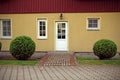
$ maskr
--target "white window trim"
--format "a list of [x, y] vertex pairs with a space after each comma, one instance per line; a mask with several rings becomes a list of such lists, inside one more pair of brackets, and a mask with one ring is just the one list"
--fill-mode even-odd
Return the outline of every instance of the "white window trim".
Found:
[[96, 18], [92, 17], [94, 18], [92, 19], [96, 19], [98, 20], [98, 27], [96, 28], [90, 28], [88, 27], [89, 21], [89, 19], [91, 19], [93, 18], [88, 18], [87, 18], [86, 22], [87, 22], [86, 26], [87, 30], [100, 30], [100, 18]]
[[[42, 19], [37, 21], [38, 25], [38, 39], [47, 39], [47, 20], [44, 20]], [[39, 24], [40, 21], [45, 21], [46, 25], [46, 34], [45, 32], [46, 36], [40, 36], [39, 33], [39, 29], [40, 31], [39, 27], [40, 29]]]
[[[10, 19], [0, 19], [1, 25], [1, 38], [4, 39], [11, 39], [12, 37], [12, 20]], [[9, 36], [3, 36], [3, 26], [2, 21], [4, 20], [10, 20], [11, 24], [10, 26], [11, 28], [11, 35]]]

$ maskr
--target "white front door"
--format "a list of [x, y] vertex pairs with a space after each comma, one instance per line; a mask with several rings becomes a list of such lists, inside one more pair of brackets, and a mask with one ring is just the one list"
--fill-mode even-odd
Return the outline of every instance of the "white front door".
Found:
[[67, 51], [68, 49], [68, 31], [67, 28], [68, 30], [67, 22], [56, 22], [56, 51]]

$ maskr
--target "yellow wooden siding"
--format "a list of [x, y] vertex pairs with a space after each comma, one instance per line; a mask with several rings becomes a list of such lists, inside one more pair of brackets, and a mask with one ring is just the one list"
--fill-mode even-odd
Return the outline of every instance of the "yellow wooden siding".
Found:
[[[0, 19], [11, 19], [12, 23], [12, 39], [2, 39], [1, 36], [1, 23], [0, 26], [0, 42], [1, 40], [3, 47], [2, 45], [2, 50], [4, 51], [9, 50], [10, 41], [16, 37], [18, 36], [25, 35], [29, 36], [35, 41], [36, 45], [36, 51], [55, 51], [55, 22], [58, 21], [67, 21], [68, 23], [68, 51], [81, 52], [92, 52], [92, 49], [93, 45], [97, 40], [102, 39], [108, 39], [112, 40], [117, 44], [118, 48], [118, 52], [120, 52], [120, 36], [119, 38], [120, 30], [120, 14], [119, 12], [117, 13], [63, 13], [63, 18], [64, 19], [60, 20], [60, 13], [51, 13], [33, 14], [0, 14]], [[46, 19], [48, 23], [47, 27], [48, 32], [47, 39], [43, 40], [38, 39], [37, 36], [37, 32], [38, 24], [37, 22], [38, 18], [44, 18]], [[89, 30], [88, 31], [86, 26], [87, 24], [87, 18], [100, 18], [100, 30], [95, 31]]]

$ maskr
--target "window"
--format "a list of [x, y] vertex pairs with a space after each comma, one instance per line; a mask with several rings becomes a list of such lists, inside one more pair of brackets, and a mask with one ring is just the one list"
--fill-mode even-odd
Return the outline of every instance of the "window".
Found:
[[47, 39], [47, 20], [38, 20], [38, 38], [41, 39]]
[[1, 22], [2, 26], [1, 27], [2, 32], [1, 30], [2, 34], [1, 32], [2, 35], [2, 38], [11, 38], [11, 20], [9, 19], [2, 19]]
[[87, 23], [88, 21], [87, 25], [87, 29], [90, 30], [99, 30], [100, 26], [99, 25], [99, 18], [88, 18], [88, 19]]
[[58, 39], [65, 39], [66, 37], [66, 24], [64, 23], [58, 23], [58, 27], [57, 25], [58, 29], [57, 27], [58, 31], [57, 29], [58, 33]]

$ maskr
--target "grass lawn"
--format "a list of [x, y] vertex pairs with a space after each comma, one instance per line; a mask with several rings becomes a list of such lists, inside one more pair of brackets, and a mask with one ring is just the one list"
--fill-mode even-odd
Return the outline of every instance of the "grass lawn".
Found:
[[78, 63], [78, 64], [82, 65], [80, 64], [85, 65], [120, 65], [120, 58], [114, 58], [110, 60], [100, 60], [92, 58], [86, 58], [77, 56], [76, 59]]
[[35, 65], [40, 61], [37, 60], [0, 60], [0, 65]]

